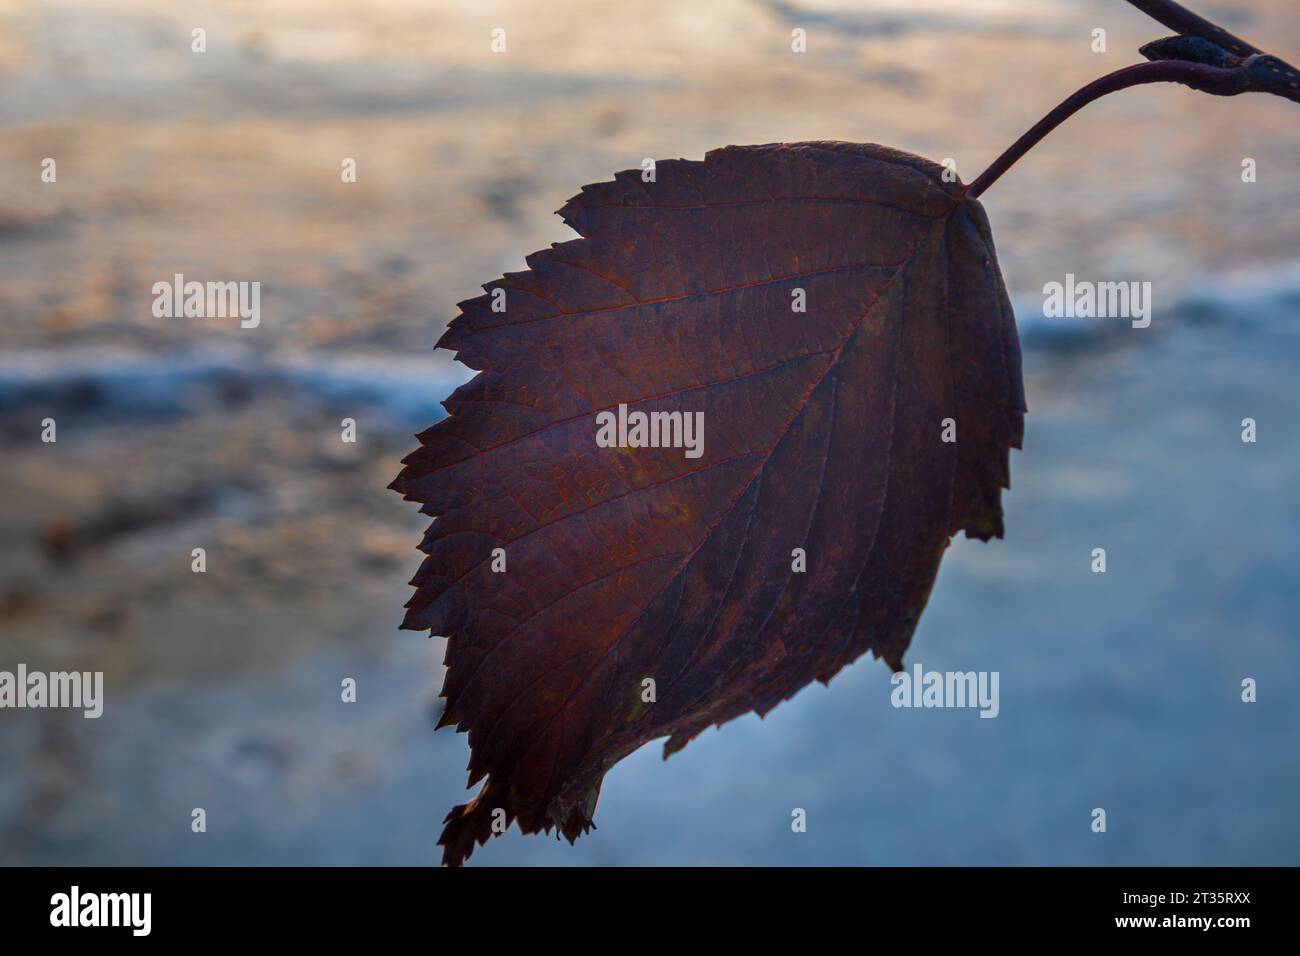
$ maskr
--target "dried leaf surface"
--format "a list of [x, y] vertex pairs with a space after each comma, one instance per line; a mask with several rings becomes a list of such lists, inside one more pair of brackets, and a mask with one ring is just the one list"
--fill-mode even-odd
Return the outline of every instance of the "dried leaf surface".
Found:
[[[448, 417], [424, 432], [393, 486], [433, 517], [403, 627], [449, 636], [443, 722], [470, 733], [470, 783], [487, 780], [475, 800], [450, 812], [443, 836], [446, 863], [458, 864], [491, 835], [494, 809], [528, 832], [557, 828], [571, 840], [590, 827], [602, 778], [614, 763], [649, 740], [666, 736], [668, 755], [704, 729], [751, 711], [765, 713], [815, 679], [825, 681], [868, 650], [898, 669], [952, 534], [985, 538], [1002, 535], [1001, 489], [1009, 486], [1008, 450], [1021, 444], [1024, 405], [1017, 335], [983, 208], [929, 160], [877, 145], [821, 142], [718, 149], [701, 161], [660, 161], [651, 183], [637, 169], [584, 189], [559, 214], [583, 237], [528, 256], [529, 269], [487, 284], [485, 295], [465, 302], [439, 344], [480, 374], [447, 399]], [[703, 454], [693, 459], [680, 448], [598, 448], [597, 412], [704, 412]], [[505, 549], [507, 572], [491, 570], [495, 548]], [[806, 551], [807, 571], [792, 571], [797, 547]], [[505, 312], [492, 310], [496, 289], [504, 290]], [[794, 311], [795, 289], [802, 289], [806, 312]]]

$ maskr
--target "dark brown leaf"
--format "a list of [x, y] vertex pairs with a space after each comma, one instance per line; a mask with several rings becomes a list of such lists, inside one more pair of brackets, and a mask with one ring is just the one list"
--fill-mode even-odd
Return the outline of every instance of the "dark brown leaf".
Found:
[[[602, 778], [616, 762], [651, 739], [666, 736], [665, 756], [705, 729], [753, 710], [765, 713], [815, 679], [824, 681], [868, 650], [898, 669], [951, 535], [1002, 536], [1001, 488], [1009, 487], [1008, 448], [1020, 446], [1024, 406], [1017, 335], [983, 208], [929, 160], [879, 146], [823, 142], [718, 149], [701, 161], [664, 160], [649, 183], [635, 170], [581, 191], [559, 213], [583, 237], [531, 255], [528, 271], [507, 275], [464, 304], [439, 344], [481, 373], [447, 399], [448, 417], [426, 431], [393, 486], [433, 517], [403, 627], [448, 635], [444, 723], [470, 732], [470, 784], [487, 779], [476, 799], [451, 811], [442, 839], [447, 863], [458, 864], [491, 835], [494, 809], [529, 833], [558, 827], [571, 841], [590, 827]], [[690, 459], [681, 448], [598, 448], [596, 415], [622, 403], [633, 411], [704, 412], [704, 454]], [[506, 550], [507, 572], [491, 570], [494, 548]], [[791, 571], [795, 548], [806, 549], [807, 571]], [[804, 289], [807, 312], [792, 311], [794, 289]], [[957, 442], [942, 441], [947, 418], [954, 419]], [[642, 700], [646, 678], [655, 681], [656, 702]], [[496, 289], [505, 290], [505, 313], [492, 309]]]

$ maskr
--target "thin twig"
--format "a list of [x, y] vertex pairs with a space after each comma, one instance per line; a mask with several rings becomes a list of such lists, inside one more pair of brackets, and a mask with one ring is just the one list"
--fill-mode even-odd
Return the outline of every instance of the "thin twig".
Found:
[[1089, 103], [1108, 94], [1134, 86], [1162, 82], [1179, 82], [1201, 91], [1221, 95], [1243, 92], [1244, 73], [1240, 68], [1224, 69], [1202, 64], [1176, 60], [1163, 60], [1129, 66], [1097, 79], [1073, 94], [1049, 113], [1016, 141], [967, 187], [967, 196], [978, 197], [1021, 157], [1060, 124]]
[[978, 197], [1030, 149], [1079, 109], [1102, 96], [1137, 85], [1173, 81], [1213, 95], [1230, 96], [1246, 92], [1268, 92], [1300, 103], [1300, 71], [1278, 57], [1266, 53], [1171, 0], [1128, 0], [1130, 4], [1179, 33], [1179, 37], [1148, 43], [1140, 51], [1153, 61], [1126, 67], [1090, 83], [1067, 98], [1016, 141], [967, 187], [967, 196]]
[[1179, 34], [1199, 37], [1210, 41], [1242, 58], [1264, 52], [1172, 0], [1127, 0], [1130, 4]]

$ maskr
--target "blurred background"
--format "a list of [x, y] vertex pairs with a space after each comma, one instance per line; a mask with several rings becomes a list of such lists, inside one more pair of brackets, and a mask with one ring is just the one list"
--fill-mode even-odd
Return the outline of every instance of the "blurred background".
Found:
[[[1169, 32], [1117, 0], [610, 0], [599, 2], [0, 0], [0, 668], [104, 670], [105, 713], [0, 710], [0, 862], [11, 864], [436, 864], [441, 817], [465, 796], [465, 736], [434, 730], [444, 642], [397, 629], [425, 520], [384, 487], [466, 370], [432, 347], [459, 300], [570, 231], [551, 213], [582, 186], [649, 158], [698, 157], [717, 145], [827, 139], [880, 142], [955, 164], [968, 181], [1035, 120], [1087, 80], [1138, 60], [1137, 46]], [[931, 669], [1000, 671], [1001, 715], [892, 709], [887, 668], [866, 659], [773, 711], [710, 731], [665, 764], [651, 744], [606, 777], [595, 832], [575, 845], [512, 833], [475, 853], [473, 864], [1300, 864], [1300, 546], [1300, 107], [1271, 96], [1218, 99], [1168, 85], [1131, 90], [1089, 107], [1038, 147], [984, 197], [1023, 334], [1029, 410], [1024, 450], [1013, 454], [1005, 541], [953, 543], [907, 659]], [[1043, 319], [1042, 286], [1065, 277], [1153, 282], [1154, 321], [1143, 331], [1116, 320]], [[153, 317], [151, 285], [173, 277], [261, 282], [261, 324]], [[1290, 0], [1214, 0], [1194, 8], [1293, 63], [1300, 57], [1300, 21]], [[1107, 548], [1108, 574], [1089, 572], [1093, 547]], [[1108, 810], [1108, 833], [1090, 832], [1092, 808]], [[1240, 702], [1244, 677], [1259, 681], [1258, 703]], [[357, 443], [340, 442], [341, 418], [357, 420]], [[808, 833], [791, 833], [793, 807], [808, 811]], [[1258, 421], [1258, 443], [1240, 441], [1242, 418]], [[357, 703], [339, 701], [344, 677], [358, 680]], [[193, 547], [207, 549], [207, 573], [190, 572]], [[44, 417], [57, 419], [57, 444], [39, 440]], [[807, 30], [807, 54], [790, 52], [792, 29]], [[190, 832], [193, 807], [207, 810], [207, 833]], [[507, 52], [490, 52], [492, 28], [506, 28]], [[207, 53], [191, 53], [192, 29], [206, 29]], [[57, 160], [57, 183], [40, 181], [43, 158]], [[357, 182], [340, 181], [345, 157], [356, 159]], [[1257, 182], [1242, 182], [1242, 159], [1256, 160]]]

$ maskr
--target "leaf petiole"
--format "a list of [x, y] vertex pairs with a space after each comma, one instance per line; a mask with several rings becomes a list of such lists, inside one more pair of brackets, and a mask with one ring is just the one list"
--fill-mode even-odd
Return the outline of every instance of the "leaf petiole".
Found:
[[1212, 95], [1231, 96], [1246, 92], [1269, 92], [1300, 103], [1300, 71], [1278, 58], [1261, 51], [1170, 0], [1128, 0], [1134, 5], [1164, 24], [1180, 31], [1179, 37], [1148, 43], [1140, 51], [1152, 61], [1126, 67], [1100, 78], [1079, 89], [1029, 129], [967, 187], [967, 196], [978, 197], [1045, 136], [1084, 106], [1108, 94], [1139, 85], [1173, 81]]

